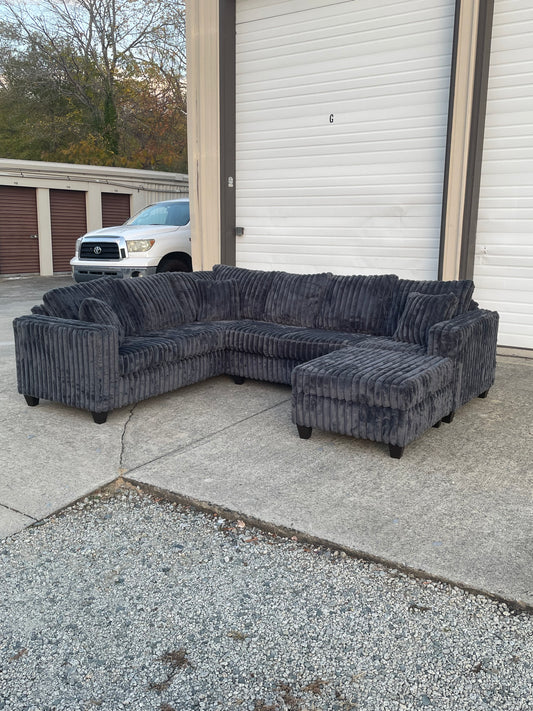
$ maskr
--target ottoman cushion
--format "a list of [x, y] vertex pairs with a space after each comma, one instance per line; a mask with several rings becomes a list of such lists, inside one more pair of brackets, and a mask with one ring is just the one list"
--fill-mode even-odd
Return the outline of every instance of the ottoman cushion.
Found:
[[453, 364], [451, 359], [398, 352], [373, 349], [360, 349], [356, 347], [336, 351], [299, 366], [293, 372], [293, 390], [303, 392], [311, 396], [381, 407], [403, 410], [408, 410], [431, 395], [451, 386], [453, 378]]

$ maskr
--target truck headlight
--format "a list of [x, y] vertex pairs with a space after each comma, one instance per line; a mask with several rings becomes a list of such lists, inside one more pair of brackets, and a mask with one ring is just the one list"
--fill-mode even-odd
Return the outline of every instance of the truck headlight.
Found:
[[75, 245], [75, 255], [78, 259], [80, 252], [81, 246], [83, 239], [83, 237], [81, 237], [77, 239]]
[[141, 240], [134, 240], [126, 241], [127, 247], [129, 252], [144, 252], [150, 250], [155, 243], [155, 239], [143, 239]]

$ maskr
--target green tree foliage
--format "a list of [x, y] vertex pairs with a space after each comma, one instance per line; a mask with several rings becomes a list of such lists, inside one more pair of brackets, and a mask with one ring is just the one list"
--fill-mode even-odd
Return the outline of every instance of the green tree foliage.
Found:
[[186, 172], [186, 101], [184, 85], [185, 67], [185, 14], [183, 0], [42, 0], [33, 4], [0, 0], [0, 155], [5, 157], [146, 168]]

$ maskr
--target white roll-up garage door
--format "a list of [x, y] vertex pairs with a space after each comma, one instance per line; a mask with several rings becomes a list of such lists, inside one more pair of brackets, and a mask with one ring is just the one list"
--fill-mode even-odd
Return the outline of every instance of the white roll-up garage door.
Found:
[[412, 278], [437, 277], [454, 14], [454, 0], [283, 0], [237, 0], [236, 196], [237, 224], [245, 233], [237, 238], [237, 265], [253, 268], [286, 269], [299, 272], [330, 271], [338, 273], [393, 273]]
[[481, 180], [474, 275], [476, 286], [476, 298], [482, 306], [500, 311], [499, 345], [533, 349], [533, 5], [530, 0], [495, 0], [483, 159]]

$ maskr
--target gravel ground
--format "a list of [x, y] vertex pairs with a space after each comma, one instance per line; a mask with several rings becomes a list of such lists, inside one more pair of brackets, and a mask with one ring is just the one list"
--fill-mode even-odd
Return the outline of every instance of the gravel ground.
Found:
[[438, 709], [531, 711], [533, 707], [533, 618], [527, 613], [514, 614], [506, 606], [443, 584], [413, 579], [397, 571], [282, 538], [177, 505], [154, 500], [132, 490], [120, 490], [112, 497], [91, 497], [41, 524], [0, 542], [0, 709], [33, 711], [120, 710], [186, 711], [195, 709], [269, 711]]

